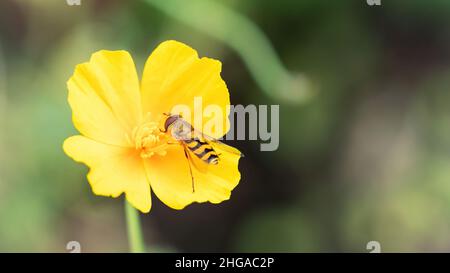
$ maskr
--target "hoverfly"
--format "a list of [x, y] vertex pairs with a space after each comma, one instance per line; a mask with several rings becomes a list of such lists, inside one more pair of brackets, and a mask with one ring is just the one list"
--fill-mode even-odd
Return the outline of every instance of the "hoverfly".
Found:
[[[217, 146], [224, 151], [232, 153], [236, 155], [243, 156], [239, 151], [226, 144], [195, 129], [190, 123], [183, 119], [181, 115], [172, 114], [168, 113], [164, 113], [167, 117], [164, 124], [164, 130], [160, 131], [166, 132], [170, 131], [172, 135], [183, 147], [185, 156], [188, 162], [192, 184], [192, 192], [195, 193], [195, 187], [194, 178], [192, 170], [192, 166], [193, 166], [200, 171], [204, 171], [205, 167], [209, 165], [216, 165], [219, 163], [221, 154], [214, 149], [213, 144]], [[195, 163], [194, 157], [200, 159], [202, 166]]]

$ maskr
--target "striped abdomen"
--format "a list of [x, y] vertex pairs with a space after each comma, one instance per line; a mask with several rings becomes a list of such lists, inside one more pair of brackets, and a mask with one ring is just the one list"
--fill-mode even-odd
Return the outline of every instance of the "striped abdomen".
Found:
[[184, 142], [190, 151], [194, 154], [200, 159], [206, 163], [215, 165], [218, 164], [219, 159], [217, 154], [214, 150], [211, 145], [206, 142], [196, 138], [194, 139], [184, 140]]

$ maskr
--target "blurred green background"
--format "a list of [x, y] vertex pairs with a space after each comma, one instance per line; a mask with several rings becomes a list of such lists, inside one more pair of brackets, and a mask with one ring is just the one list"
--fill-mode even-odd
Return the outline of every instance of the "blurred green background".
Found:
[[171, 210], [154, 197], [152, 211], [142, 217], [146, 242], [151, 252], [171, 251], [220, 252], [366, 252], [367, 241], [379, 241], [383, 252], [450, 251], [450, 0], [382, 0], [382, 7], [368, 6], [365, 0], [328, 1], [324, 0], [274, 1], [270, 0], [174, 1], [152, 0], [118, 1], [82, 0], [81, 6], [69, 6], [64, 0], [0, 0], [0, 252], [67, 252], [66, 243], [73, 240], [80, 241], [83, 252], [128, 252], [122, 200], [93, 196], [86, 180], [87, 167], [72, 161], [62, 151], [62, 140], [76, 132], [72, 125], [65, 84], [76, 64], [87, 61], [91, 53], [100, 49], [125, 49], [131, 53], [140, 73], [147, 57], [157, 44], [167, 39], [180, 40], [197, 49], [201, 55], [223, 60], [223, 76], [229, 87], [232, 104], [280, 104], [280, 148], [274, 152], [260, 152], [258, 141], [234, 142], [246, 155], [240, 165], [242, 179], [230, 200], [219, 205], [194, 204], [181, 211]]

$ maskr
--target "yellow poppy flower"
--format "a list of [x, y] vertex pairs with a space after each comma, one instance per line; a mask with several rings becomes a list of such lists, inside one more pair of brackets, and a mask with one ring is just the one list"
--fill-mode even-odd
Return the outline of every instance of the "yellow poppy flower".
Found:
[[[219, 106], [223, 113], [225, 130], [217, 130], [204, 133], [216, 138], [222, 137], [229, 128], [228, 107], [230, 103], [228, 90], [220, 75], [222, 65], [219, 61], [205, 57], [199, 58], [197, 52], [185, 44], [175, 41], [167, 41], [162, 43], [155, 49], [146, 62], [141, 83], [139, 79], [132, 58], [127, 51], [110, 51], [102, 50], [93, 54], [89, 62], [77, 65], [73, 75], [67, 83], [69, 92], [68, 101], [72, 110], [74, 125], [81, 135], [72, 136], [65, 140], [63, 147], [65, 153], [76, 161], [86, 164], [90, 169], [87, 177], [93, 191], [97, 195], [116, 197], [124, 193], [128, 202], [141, 211], [148, 212], [151, 207], [151, 189], [163, 203], [174, 209], [181, 209], [194, 202], [204, 202], [219, 203], [229, 198], [232, 190], [239, 183], [240, 175], [238, 168], [239, 155], [222, 149], [219, 145], [211, 144], [220, 156], [218, 165], [208, 165], [206, 170], [191, 168], [195, 183], [195, 191], [192, 190], [190, 168], [182, 145], [169, 142], [172, 136], [160, 130], [160, 126], [167, 114], [178, 104], [188, 105], [193, 112], [212, 104]], [[194, 105], [194, 97], [202, 97], [202, 106]], [[203, 118], [203, 126], [209, 118]]]

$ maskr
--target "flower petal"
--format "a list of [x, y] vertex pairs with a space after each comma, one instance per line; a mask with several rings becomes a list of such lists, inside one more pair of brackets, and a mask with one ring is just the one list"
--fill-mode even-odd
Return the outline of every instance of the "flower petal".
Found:
[[77, 66], [73, 75], [68, 82], [69, 95], [68, 100], [73, 112], [73, 121], [75, 126], [81, 134], [103, 143], [125, 146], [131, 145], [127, 142], [126, 133], [130, 132], [137, 124], [141, 122], [142, 115], [138, 76], [132, 59], [128, 52], [124, 51], [110, 51], [102, 50], [93, 54], [89, 62], [81, 64]]
[[142, 160], [136, 150], [122, 147], [104, 144], [90, 139], [83, 136], [72, 136], [65, 140], [63, 147], [65, 153], [76, 161], [84, 163], [91, 168], [87, 177], [93, 191], [97, 195], [116, 197], [125, 192], [127, 200], [135, 207], [143, 212], [148, 212], [151, 207], [151, 203], [150, 186], [148, 182]]
[[150, 183], [155, 194], [163, 203], [174, 209], [182, 209], [189, 204], [193, 202], [204, 202], [219, 203], [230, 198], [231, 192], [237, 185], [240, 179], [240, 174], [238, 168], [239, 155], [234, 154], [221, 150], [217, 147], [213, 147], [220, 153], [220, 160], [218, 165], [207, 165], [207, 171], [197, 169], [194, 165], [205, 164], [197, 158], [192, 159], [198, 161], [191, 165], [194, 179], [195, 192], [192, 191], [192, 182], [187, 159], [185, 156], [182, 146], [177, 145], [173, 145], [167, 152], [166, 156], [161, 157], [155, 156], [144, 161]]
[[[142, 81], [141, 88], [143, 111], [160, 114], [172, 111], [175, 105], [187, 105], [191, 111], [191, 118], [190, 123], [197, 129], [213, 137], [218, 138], [222, 137], [229, 129], [228, 108], [230, 102], [228, 90], [225, 83], [220, 76], [221, 69], [221, 65], [220, 61], [208, 58], [199, 58], [196, 51], [183, 43], [171, 40], [161, 43], [153, 52], [148, 59], [145, 66]], [[212, 119], [217, 120], [221, 123], [210, 130], [207, 128], [198, 128], [197, 124], [193, 121], [194, 116], [198, 110], [199, 115], [203, 115], [203, 110], [210, 105], [216, 105], [221, 112], [221, 117], [212, 116], [203, 116], [201, 124], [204, 125]], [[202, 98], [202, 105], [194, 106], [194, 97]]]

